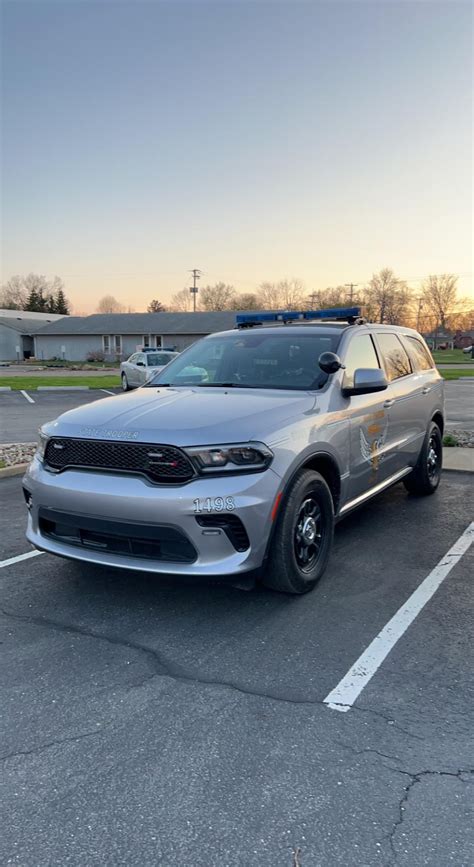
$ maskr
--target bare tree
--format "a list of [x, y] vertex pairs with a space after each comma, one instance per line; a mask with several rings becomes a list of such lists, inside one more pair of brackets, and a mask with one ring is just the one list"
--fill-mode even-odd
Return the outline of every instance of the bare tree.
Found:
[[257, 295], [254, 293], [243, 293], [241, 294], [237, 294], [234, 298], [231, 307], [232, 310], [248, 311], [259, 310], [260, 308], [258, 301]]
[[10, 278], [2, 287], [0, 291], [0, 308], [7, 309], [13, 309], [24, 310], [28, 295], [28, 292], [25, 287], [24, 276], [16, 275]]
[[368, 319], [375, 322], [395, 324], [405, 324], [412, 319], [413, 292], [404, 281], [398, 279], [391, 269], [386, 268], [373, 275], [365, 291], [364, 307]]
[[220, 311], [232, 309], [236, 293], [235, 288], [231, 285], [221, 282], [211, 286], [209, 285], [202, 288], [200, 292], [200, 308], [207, 311]]
[[435, 328], [440, 327], [443, 331], [447, 329], [449, 325], [448, 318], [455, 313], [458, 300], [457, 295], [457, 276], [450, 274], [443, 274], [441, 275], [431, 275], [424, 281], [422, 289], [423, 305], [433, 317], [435, 321]]
[[324, 290], [319, 290], [312, 292], [306, 300], [306, 303], [309, 308], [316, 310], [328, 308], [347, 306], [348, 301], [347, 292], [347, 288], [342, 285], [334, 287], [329, 287]]
[[164, 306], [159, 300], [155, 299], [153, 299], [150, 303], [147, 308], [147, 312], [151, 313], [164, 312], [165, 312], [166, 308]]
[[188, 288], [184, 288], [173, 295], [171, 299], [171, 303], [169, 309], [175, 312], [189, 312], [192, 306], [192, 299], [191, 294]]
[[96, 312], [104, 314], [105, 313], [123, 313], [125, 309], [124, 305], [117, 301], [115, 297], [111, 295], [104, 295], [99, 301], [96, 310]]
[[291, 310], [302, 309], [308, 301], [305, 300], [306, 292], [304, 285], [300, 280], [294, 278], [280, 281], [278, 283], [264, 282], [260, 285], [258, 293], [258, 305], [261, 309], [265, 309], [269, 310], [274, 309]]

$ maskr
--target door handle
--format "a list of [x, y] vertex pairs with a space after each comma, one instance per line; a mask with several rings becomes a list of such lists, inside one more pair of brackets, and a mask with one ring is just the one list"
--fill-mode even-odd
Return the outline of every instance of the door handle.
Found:
[[427, 386], [422, 389], [422, 394], [428, 394], [431, 390], [431, 386]]
[[393, 399], [388, 399], [386, 400], [385, 400], [383, 405], [385, 408], [389, 408], [390, 407], [394, 404], [395, 400]]

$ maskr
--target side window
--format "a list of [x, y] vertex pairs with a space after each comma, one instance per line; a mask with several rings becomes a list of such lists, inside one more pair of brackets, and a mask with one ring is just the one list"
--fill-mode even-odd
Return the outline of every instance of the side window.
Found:
[[417, 370], [429, 370], [433, 368], [434, 364], [426, 348], [419, 339], [411, 335], [404, 335], [404, 342], [407, 347], [412, 360]]
[[129, 357], [128, 362], [133, 364], [134, 363], [135, 363], [136, 358], [136, 354], [133, 354], [133, 355]]
[[392, 333], [383, 333], [379, 332], [377, 335], [377, 342], [381, 351], [386, 371], [387, 378], [389, 382], [410, 374], [412, 370], [409, 358], [401, 342], [396, 334]]
[[354, 374], [355, 370], [360, 368], [373, 369], [380, 369], [380, 366], [371, 336], [368, 334], [360, 334], [352, 337], [343, 361], [345, 365], [343, 387], [352, 387], [354, 383]]

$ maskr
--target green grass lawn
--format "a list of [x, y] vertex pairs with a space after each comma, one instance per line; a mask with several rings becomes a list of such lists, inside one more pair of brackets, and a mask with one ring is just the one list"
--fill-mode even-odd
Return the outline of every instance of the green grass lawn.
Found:
[[465, 377], [474, 377], [474, 368], [468, 369], [456, 368], [451, 370], [447, 369], [443, 369], [439, 371], [445, 380], [454, 380]]
[[474, 359], [471, 358], [470, 354], [464, 354], [462, 350], [458, 349], [452, 350], [439, 350], [431, 352], [436, 363], [456, 363], [469, 364], [474, 363]]
[[43, 376], [34, 375], [36, 376], [8, 377], [0, 377], [0, 386], [9, 386], [14, 390], [33, 390], [40, 386], [87, 386], [95, 389], [120, 387], [120, 378], [115, 375], [109, 375], [89, 377], [87, 375], [81, 376]]

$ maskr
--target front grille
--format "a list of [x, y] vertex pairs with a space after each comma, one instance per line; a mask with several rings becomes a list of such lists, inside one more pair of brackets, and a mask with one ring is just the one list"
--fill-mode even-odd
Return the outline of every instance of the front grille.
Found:
[[45, 462], [50, 468], [59, 471], [69, 468], [83, 468], [132, 473], [146, 476], [151, 482], [166, 484], [179, 484], [190, 480], [196, 474], [189, 459], [182, 451], [175, 447], [131, 442], [113, 442], [109, 441], [52, 437], [48, 442], [45, 453]]
[[188, 538], [178, 528], [159, 525], [138, 524], [60, 512], [52, 509], [39, 508], [39, 526], [41, 534], [58, 542], [87, 550], [151, 560], [184, 563], [193, 563], [197, 558], [197, 552]]
[[250, 544], [247, 532], [241, 520], [238, 516], [231, 514], [222, 514], [218, 515], [200, 515], [195, 518], [197, 522], [201, 527], [220, 528], [223, 530], [234, 547], [239, 552], [246, 551], [250, 546]]

